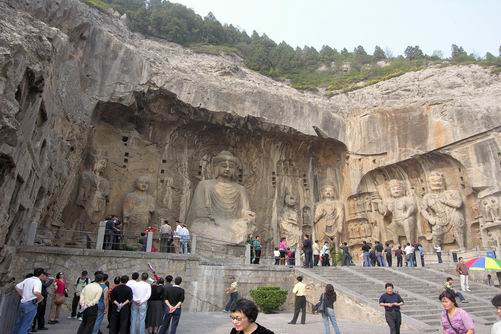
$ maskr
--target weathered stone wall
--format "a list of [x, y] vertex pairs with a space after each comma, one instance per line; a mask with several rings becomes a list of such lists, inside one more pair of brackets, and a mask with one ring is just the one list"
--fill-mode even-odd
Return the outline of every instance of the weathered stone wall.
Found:
[[[64, 272], [72, 296], [73, 292], [73, 283], [79, 276], [82, 270], [87, 270], [92, 275], [94, 271], [101, 270], [109, 274], [111, 280], [118, 275], [126, 274], [130, 276], [134, 271], [140, 272], [149, 272], [148, 264], [152, 265], [160, 276], [164, 277], [169, 274], [175, 277], [180, 275], [183, 279], [182, 285], [186, 290], [186, 300], [184, 304], [184, 309], [192, 311], [221, 311], [226, 304], [228, 296], [224, 294], [224, 289], [228, 287], [230, 282], [229, 276], [235, 276], [239, 284], [240, 295], [250, 299], [249, 291], [258, 286], [278, 286], [285, 289], [290, 290], [294, 280], [293, 269], [273, 266], [206, 265], [200, 264], [198, 256], [188, 255], [166, 254], [135, 252], [83, 250], [65, 248], [45, 247], [25, 247], [17, 249], [15, 255], [16, 261], [11, 268], [12, 274], [18, 281], [36, 267], [44, 267], [54, 276], [57, 272]], [[293, 299], [291, 294], [282, 309], [291, 310], [293, 303]]]

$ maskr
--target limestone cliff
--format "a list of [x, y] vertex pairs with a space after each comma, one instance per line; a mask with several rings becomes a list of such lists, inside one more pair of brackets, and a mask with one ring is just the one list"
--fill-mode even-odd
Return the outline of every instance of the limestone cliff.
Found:
[[[402, 179], [418, 204], [429, 190], [426, 180], [431, 170], [438, 169], [445, 174], [447, 187], [459, 190], [465, 204], [461, 209], [467, 220], [467, 246], [497, 245], [499, 238], [488, 226], [497, 226], [499, 207], [490, 203], [500, 200], [501, 170], [501, 80], [500, 76], [478, 66], [452, 66], [411, 73], [362, 89], [330, 98], [298, 91], [246, 69], [238, 58], [196, 54], [181, 46], [131, 33], [120, 19], [89, 7], [76, 0], [1, 0], [0, 5], [0, 188], [0, 225], [1, 269], [5, 271], [11, 260], [8, 247], [30, 242], [39, 234], [50, 241], [55, 236], [63, 243], [87, 237], [74, 231], [94, 231], [96, 222], [89, 218], [88, 209], [80, 200], [84, 171], [92, 171], [96, 156], [103, 155], [108, 164], [101, 176], [111, 184], [102, 213], [120, 215], [125, 194], [132, 191], [135, 178], [147, 174], [152, 180], [150, 190], [156, 201], [155, 219], [185, 217], [196, 183], [211, 177], [210, 158], [221, 149], [230, 149], [241, 159], [238, 180], [251, 193], [250, 206], [257, 214], [257, 231], [266, 237], [267, 244], [278, 237], [278, 214], [283, 209], [285, 193], [293, 193], [297, 200], [298, 222], [306, 232], [312, 230], [315, 203], [320, 199], [320, 188], [327, 183], [335, 184], [337, 197], [345, 203], [347, 213], [343, 237], [355, 246], [364, 238], [384, 238], [373, 231], [389, 224], [374, 208], [373, 197], [389, 197], [386, 182], [392, 178]], [[419, 214], [419, 240], [431, 241], [429, 227]], [[454, 238], [449, 235], [448, 242], [454, 246]]]

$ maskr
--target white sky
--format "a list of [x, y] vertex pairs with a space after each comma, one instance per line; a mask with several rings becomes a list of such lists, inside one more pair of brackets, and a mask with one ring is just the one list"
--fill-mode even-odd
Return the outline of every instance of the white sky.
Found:
[[482, 56], [488, 51], [497, 56], [501, 40], [501, 0], [328, 0], [170, 0], [185, 5], [203, 17], [211, 10], [220, 22], [234, 25], [246, 31], [250, 35], [254, 29], [260, 34], [265, 33], [277, 43], [284, 40], [293, 47], [306, 45], [313, 46], [319, 50], [324, 43], [339, 50], [345, 47], [351, 52], [356, 45], [362, 45], [369, 54], [373, 52], [375, 45], [391, 49], [395, 55], [402, 54], [408, 45], [419, 45], [424, 52], [431, 55], [434, 50], [441, 50], [445, 56], [449, 56], [451, 43], [462, 46], [467, 52]]

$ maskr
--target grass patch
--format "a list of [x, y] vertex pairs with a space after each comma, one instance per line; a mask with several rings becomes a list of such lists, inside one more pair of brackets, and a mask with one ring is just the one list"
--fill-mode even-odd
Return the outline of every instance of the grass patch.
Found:
[[224, 45], [216, 45], [200, 43], [194, 43], [187, 46], [196, 53], [202, 53], [214, 55], [222, 55], [220, 56], [229, 55], [236, 55], [242, 57], [242, 56], [239, 50], [235, 47]]
[[109, 9], [113, 7], [109, 4], [101, 0], [83, 0], [83, 2], [90, 6], [95, 8], [101, 11], [106, 13], [108, 9]]

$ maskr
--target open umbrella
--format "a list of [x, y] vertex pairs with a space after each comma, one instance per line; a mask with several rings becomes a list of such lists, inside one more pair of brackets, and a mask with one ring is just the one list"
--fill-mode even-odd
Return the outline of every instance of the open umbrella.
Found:
[[468, 261], [465, 265], [468, 270], [489, 271], [501, 271], [501, 260], [495, 259], [496, 258], [484, 257], [478, 257]]

